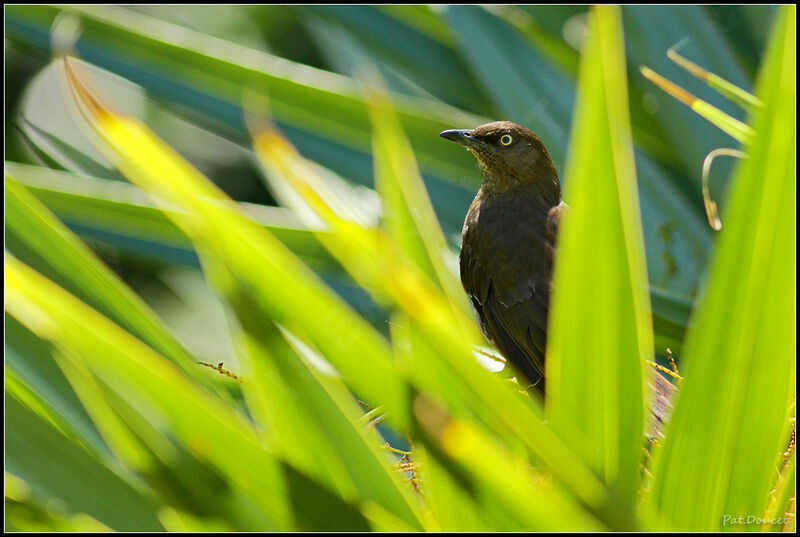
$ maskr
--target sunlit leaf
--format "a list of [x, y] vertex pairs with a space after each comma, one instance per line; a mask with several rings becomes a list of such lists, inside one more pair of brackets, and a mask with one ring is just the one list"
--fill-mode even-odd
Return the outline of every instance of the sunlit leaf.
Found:
[[705, 101], [696, 97], [692, 94], [647, 67], [642, 66], [640, 70], [645, 77], [698, 114], [738, 141], [743, 143], [751, 141], [754, 134], [753, 129], [746, 124], [732, 117]]
[[753, 116], [757, 135], [747, 148], [750, 158], [740, 161], [723, 218], [725, 224], [709, 272], [706, 290], [693, 316], [684, 353], [683, 383], [667, 438], [656, 455], [651, 503], [660, 514], [660, 526], [676, 529], [722, 530], [724, 514], [736, 517], [762, 513], [767, 505], [768, 491], [775, 476], [774, 462], [783, 448], [780, 444], [788, 407], [795, 389], [795, 311], [791, 300], [796, 288], [795, 263], [795, 68], [795, 7], [781, 7], [756, 93], [765, 105]]
[[[72, 288], [80, 291], [91, 303], [96, 305], [113, 318], [161, 352], [168, 356], [190, 374], [199, 379], [203, 379], [187, 350], [165, 329], [152, 310], [134, 293], [77, 238], [20, 184], [11, 177], [6, 169], [5, 188], [7, 203], [7, 224], [11, 232], [20, 238], [28, 248], [46, 261]], [[208, 386], [213, 385], [204, 379]]]
[[589, 38], [585, 42], [579, 81], [579, 99], [573, 124], [573, 140], [566, 174], [568, 182], [564, 197], [570, 205], [562, 218], [556, 263], [546, 365], [547, 385], [547, 413], [553, 426], [575, 445], [595, 472], [620, 495], [615, 505], [622, 526], [633, 524], [633, 511], [639, 482], [644, 399], [642, 361], [653, 355], [653, 340], [648, 298], [645, 292], [647, 281], [627, 104], [621, 20], [617, 9], [601, 7], [592, 12]]

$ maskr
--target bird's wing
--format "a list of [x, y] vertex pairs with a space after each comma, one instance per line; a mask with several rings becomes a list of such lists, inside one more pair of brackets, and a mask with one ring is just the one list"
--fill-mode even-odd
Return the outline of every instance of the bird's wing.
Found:
[[[543, 390], [544, 361], [552, 268], [557, 231], [561, 216], [567, 207], [563, 202], [547, 212], [530, 211], [531, 202], [519, 196], [493, 204], [477, 199], [465, 222], [460, 259], [461, 280], [471, 298], [485, 335], [530, 382]], [[525, 225], [514, 225], [514, 217], [525, 218]], [[495, 207], [502, 208], [495, 215]]]
[[476, 311], [482, 322], [484, 332], [516, 369], [526, 377], [528, 382], [543, 390], [544, 362], [546, 342], [547, 299], [538, 293], [528, 300], [517, 302], [509, 306], [500, 303], [490, 285], [489, 295], [483, 305], [473, 299]]

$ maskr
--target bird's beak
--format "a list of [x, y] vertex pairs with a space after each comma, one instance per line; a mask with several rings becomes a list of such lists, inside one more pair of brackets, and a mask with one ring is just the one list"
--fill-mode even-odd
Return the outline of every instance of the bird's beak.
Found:
[[473, 148], [480, 144], [480, 141], [472, 136], [472, 131], [464, 129], [451, 129], [440, 132], [439, 135], [444, 138], [460, 144], [468, 148]]

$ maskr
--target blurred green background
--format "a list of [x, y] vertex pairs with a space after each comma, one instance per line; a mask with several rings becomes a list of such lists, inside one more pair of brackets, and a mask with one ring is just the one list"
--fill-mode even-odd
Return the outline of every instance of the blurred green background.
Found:
[[[55, 338], [57, 352], [6, 313], [6, 505], [19, 529], [119, 529], [515, 529], [561, 529], [566, 516], [574, 529], [717, 529], [720, 510], [766, 501], [776, 445], [786, 439], [784, 384], [770, 392], [768, 363], [749, 369], [751, 354], [734, 347], [745, 358], [715, 385], [719, 356], [695, 333], [697, 390], [686, 401], [711, 403], [701, 417], [686, 413], [653, 483], [655, 510], [633, 507], [639, 483], [618, 492], [617, 483], [568, 449], [541, 422], [541, 409], [518, 402], [503, 388], [468, 370], [452, 372], [441, 347], [456, 330], [437, 339], [422, 326], [406, 334], [395, 304], [353, 276], [346, 247], [318, 230], [324, 223], [286, 185], [262, 170], [247, 127], [245, 110], [268, 114], [302, 155], [321, 166], [315, 169], [332, 198], [346, 201], [347, 217], [368, 228], [384, 221], [387, 187], [376, 193], [374, 156], [403, 146], [376, 142], [362, 80], [377, 71], [384, 80], [449, 247], [442, 260], [455, 273], [461, 225], [481, 178], [473, 157], [436, 136], [442, 130], [507, 119], [529, 126], [545, 143], [568, 190], [564, 173], [574, 129], [580, 50], [587, 36], [588, 6], [5, 6], [6, 154], [6, 197], [14, 197], [15, 228], [6, 227], [6, 249], [183, 367], [231, 407], [222, 410], [176, 379], [173, 394], [159, 364], [150, 387], [140, 369], [115, 386], [90, 359], [85, 372], [64, 358], [91, 342], [67, 312], [61, 321], [81, 336]], [[623, 6], [622, 10], [629, 105], [657, 360], [663, 364], [668, 346], [681, 364], [690, 314], [708, 284], [707, 268], [717, 238], [705, 219], [700, 172], [709, 151], [741, 144], [645, 79], [638, 67], [648, 67], [742, 122], [752, 117], [667, 58], [669, 48], [750, 93], [754, 90], [779, 9], [774, 6]], [[351, 365], [376, 368], [340, 381], [243, 363], [239, 327], [250, 336], [246, 312], [263, 321], [267, 351], [247, 339], [256, 351], [314, 361], [301, 342], [266, 328], [275, 319], [247, 300], [248, 288], [226, 288], [229, 265], [201, 264], [205, 245], [178, 223], [182, 210], [193, 211], [191, 195], [172, 214], [127, 180], [91, 141], [52, 52], [53, 28], [61, 46], [74, 45], [93, 91], [116, 110], [139, 119], [243, 207], [252, 219], [279, 239], [374, 328], [353, 330], [378, 354], [403, 356], [407, 346], [419, 352], [409, 372], [354, 353]], [[356, 397], [368, 400], [386, 386], [387, 400], [414, 400], [413, 427], [399, 411], [378, 434], [402, 450], [418, 439], [428, 471], [432, 511], [411, 502], [359, 428]], [[61, 271], [71, 263], [86, 268], [72, 247], [36, 243], [39, 231], [58, 234], [22, 186], [95, 251], [155, 312], [165, 326], [148, 325], [135, 303], [96, 272], [90, 288]], [[702, 328], [713, 326], [708, 341], [722, 346], [727, 338], [724, 293], [745, 284], [720, 277]], [[422, 388], [441, 397], [460, 422], [452, 442], [417, 414], [420, 399], [429, 419], [438, 407], [415, 393]], [[192, 366], [188, 359], [262, 375], [278, 387], [270, 395]], [[735, 160], [716, 159], [710, 175], [710, 193], [725, 216]], [[250, 443], [250, 419], [288, 433], [262, 453]], [[772, 418], [757, 428], [762, 443], [737, 452], [743, 428], [765, 416]], [[794, 332], [787, 319], [757, 327], [783, 346]], [[752, 453], [761, 453], [759, 472], [742, 477], [731, 468]], [[793, 481], [779, 486], [770, 512], [783, 514], [794, 489]], [[218, 440], [231, 456], [192, 442], [191, 426]], [[728, 387], [742, 397], [716, 407], [707, 392]], [[319, 347], [343, 357], [330, 332], [308, 336]], [[499, 419], [500, 401], [520, 406], [517, 425]], [[555, 473], [555, 486], [533, 487], [539, 467]], [[717, 432], [731, 452], [718, 460], [709, 441]], [[711, 491], [685, 484], [719, 470]], [[741, 204], [730, 221], [736, 230], [749, 229]], [[176, 415], [192, 404], [208, 412], [209, 418]], [[580, 256], [586, 261], [603, 254], [588, 243]], [[258, 472], [274, 477], [285, 489], [276, 493]], [[488, 467], [473, 464], [489, 453], [498, 460]], [[337, 433], [355, 458], [341, 456]], [[418, 372], [427, 355], [443, 359]], [[613, 179], [598, 157], [598, 176]], [[107, 310], [103, 296], [124, 306]], [[763, 401], [741, 412], [738, 402]], [[783, 353], [775, 370], [790, 369]], [[701, 420], [718, 415], [715, 430]], [[120, 335], [118, 349], [135, 346]], [[758, 155], [772, 155], [763, 139]], [[289, 300], [296, 288], [277, 289]], [[636, 453], [626, 463], [638, 472]], [[749, 392], [751, 374], [759, 389]], [[309, 445], [307, 454], [290, 448]]]

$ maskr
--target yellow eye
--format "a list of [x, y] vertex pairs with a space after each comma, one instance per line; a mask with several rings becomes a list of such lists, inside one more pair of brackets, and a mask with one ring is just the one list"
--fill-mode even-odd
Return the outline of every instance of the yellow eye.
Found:
[[506, 146], [510, 145], [513, 141], [513, 137], [511, 135], [505, 134], [507, 135], [503, 135], [500, 139], [500, 143], [505, 146]]

